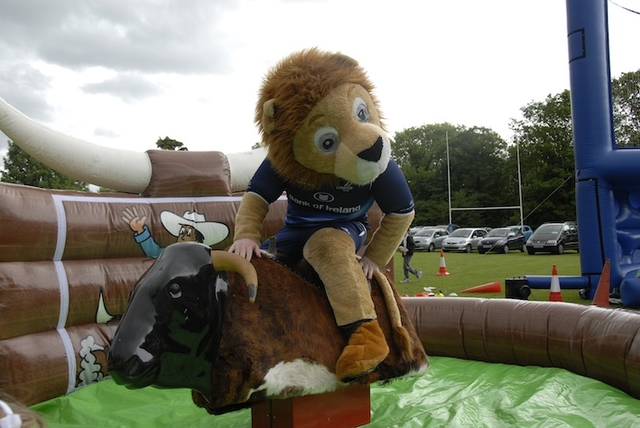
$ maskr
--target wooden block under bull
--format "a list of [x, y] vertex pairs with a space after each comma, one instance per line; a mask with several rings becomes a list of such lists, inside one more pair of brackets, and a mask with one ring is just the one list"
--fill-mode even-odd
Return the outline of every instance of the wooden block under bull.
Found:
[[252, 421], [252, 428], [350, 428], [362, 426], [371, 422], [370, 405], [370, 385], [351, 385], [332, 392], [285, 399], [275, 399], [262, 401], [254, 404], [251, 409]]

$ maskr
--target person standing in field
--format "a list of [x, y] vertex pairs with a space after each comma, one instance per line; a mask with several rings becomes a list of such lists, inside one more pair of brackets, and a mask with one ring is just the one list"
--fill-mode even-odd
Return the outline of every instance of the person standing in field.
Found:
[[410, 264], [415, 248], [415, 244], [412, 236], [409, 232], [409, 230], [407, 230], [401, 244], [398, 249], [401, 253], [403, 258], [403, 268], [404, 278], [401, 283], [410, 283], [409, 272], [417, 277], [418, 281], [420, 281], [422, 277], [422, 271], [413, 268]]

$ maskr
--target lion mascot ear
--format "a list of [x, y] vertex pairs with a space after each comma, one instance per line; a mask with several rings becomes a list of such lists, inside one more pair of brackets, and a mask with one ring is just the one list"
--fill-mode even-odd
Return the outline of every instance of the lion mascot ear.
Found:
[[263, 105], [262, 123], [263, 131], [267, 134], [271, 134], [275, 129], [275, 113], [276, 107], [274, 98], [269, 100], [265, 101]]

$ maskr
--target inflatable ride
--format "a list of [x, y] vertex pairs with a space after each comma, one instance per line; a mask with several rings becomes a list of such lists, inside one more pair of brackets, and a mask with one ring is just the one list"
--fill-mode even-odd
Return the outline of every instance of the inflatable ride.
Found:
[[[0, 99], [0, 129], [25, 151], [57, 170], [75, 178], [122, 192], [104, 194], [48, 190], [0, 183], [0, 394], [0, 422], [3, 428], [20, 426], [16, 413], [25, 421], [39, 416], [48, 427], [97, 426], [253, 426], [250, 408], [213, 416], [193, 404], [189, 389], [127, 389], [112, 382], [106, 364], [113, 335], [127, 306], [130, 291], [164, 249], [178, 240], [182, 229], [187, 226], [200, 232], [202, 242], [214, 249], [226, 249], [232, 241], [235, 215], [245, 184], [265, 154], [260, 150], [243, 153], [150, 151], [138, 153], [101, 148], [40, 126]], [[640, 312], [558, 302], [534, 302], [512, 299], [451, 298], [402, 298], [408, 315], [431, 361], [428, 373], [371, 385], [370, 426], [635, 426], [640, 424]], [[606, 1], [567, 1], [572, 94], [576, 152], [578, 212], [583, 276], [574, 279], [592, 296], [606, 260], [611, 259], [611, 288], [618, 288], [625, 306], [640, 306], [640, 286], [635, 285], [640, 245], [640, 185], [630, 178], [639, 152], [634, 149], [616, 150], [612, 140], [610, 106], [605, 103], [609, 81], [606, 38]], [[283, 224], [285, 199], [274, 202], [262, 230], [265, 239]], [[371, 225], [378, 225], [382, 213], [375, 207], [369, 212]]]

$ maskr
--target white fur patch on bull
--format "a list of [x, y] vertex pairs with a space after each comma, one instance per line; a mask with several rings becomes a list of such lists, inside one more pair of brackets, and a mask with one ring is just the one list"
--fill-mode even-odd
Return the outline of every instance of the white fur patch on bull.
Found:
[[259, 388], [250, 390], [248, 398], [257, 391], [265, 391], [267, 397], [282, 398], [315, 394], [333, 391], [337, 388], [339, 383], [335, 374], [330, 372], [326, 367], [318, 363], [306, 361], [302, 359], [297, 359], [290, 362], [280, 362], [269, 370], [264, 378], [264, 382]]
[[415, 370], [412, 370], [408, 372], [404, 375], [401, 377], [408, 377], [421, 376], [425, 374], [428, 370], [430, 366], [429, 362], [427, 360], [427, 362]]

